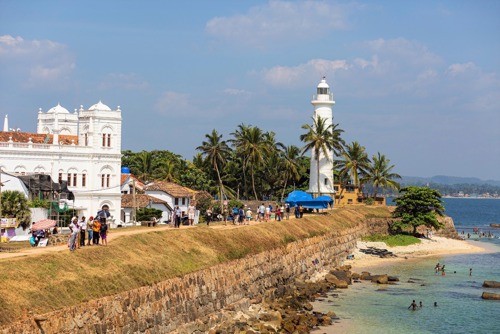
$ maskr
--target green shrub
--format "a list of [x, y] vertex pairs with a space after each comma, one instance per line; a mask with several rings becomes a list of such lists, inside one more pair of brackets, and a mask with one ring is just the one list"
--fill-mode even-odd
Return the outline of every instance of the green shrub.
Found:
[[374, 234], [376, 235], [367, 236], [362, 238], [363, 241], [378, 242], [385, 242], [388, 247], [404, 246], [421, 243], [419, 239], [413, 236], [400, 234], [394, 235], [382, 235]]

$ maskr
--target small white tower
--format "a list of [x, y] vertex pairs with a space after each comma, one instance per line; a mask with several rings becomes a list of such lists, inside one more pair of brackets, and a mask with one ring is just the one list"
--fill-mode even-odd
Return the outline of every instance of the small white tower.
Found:
[[8, 119], [8, 115], [5, 115], [3, 129], [4, 132], [8, 132], [9, 130]]
[[[318, 196], [323, 195], [332, 195], [335, 193], [333, 175], [333, 151], [328, 151], [328, 157], [326, 157], [320, 152], [319, 165], [319, 192], [318, 189], [318, 183], [317, 162], [314, 152], [311, 152], [310, 173], [309, 189], [308, 192]], [[314, 107], [314, 113], [313, 117], [316, 121], [320, 117], [325, 120], [325, 125], [328, 126], [333, 124], [333, 118], [332, 107], [335, 102], [333, 96], [324, 76], [317, 87], [317, 94], [312, 96], [313, 98], [311, 102]]]

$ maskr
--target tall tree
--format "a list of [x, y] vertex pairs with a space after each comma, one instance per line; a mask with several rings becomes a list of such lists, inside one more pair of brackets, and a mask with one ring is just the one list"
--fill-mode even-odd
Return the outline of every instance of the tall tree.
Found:
[[138, 153], [130, 160], [130, 164], [131, 172], [135, 175], [140, 179], [145, 182], [153, 180], [155, 172], [158, 167], [158, 162], [154, 160], [154, 153], [149, 151], [143, 151]]
[[367, 181], [372, 183], [374, 188], [374, 197], [376, 197], [378, 192], [379, 187], [386, 187], [394, 189], [400, 189], [400, 184], [394, 180], [397, 179], [401, 179], [400, 175], [391, 171], [395, 166], [390, 164], [390, 160], [385, 157], [385, 155], [381, 155], [378, 151], [377, 156], [373, 155], [372, 158], [372, 164], [369, 166], [367, 174]]
[[424, 225], [430, 228], [431, 227], [438, 229], [442, 228], [443, 224], [437, 220], [437, 216], [443, 216], [444, 207], [442, 206], [441, 195], [437, 190], [425, 187], [420, 187], [410, 186], [400, 189], [401, 196], [395, 199], [396, 204], [396, 208], [393, 213], [393, 217], [402, 219], [398, 221], [393, 222], [391, 228], [399, 230], [409, 227], [413, 227], [413, 234], [416, 234], [418, 226]]
[[281, 200], [283, 200], [285, 191], [289, 181], [293, 180], [298, 181], [300, 177], [301, 166], [299, 160], [298, 161], [300, 154], [300, 150], [297, 146], [291, 145], [284, 148], [282, 152], [282, 164], [281, 168], [283, 179], [283, 187], [281, 196]]
[[211, 134], [206, 134], [205, 137], [207, 140], [202, 142], [202, 145], [197, 147], [197, 150], [201, 151], [202, 155], [206, 156], [210, 162], [212, 167], [215, 171], [217, 175], [218, 179], [219, 190], [220, 200], [220, 208], [223, 208], [222, 203], [224, 196], [224, 187], [222, 181], [220, 172], [226, 162], [227, 158], [230, 153], [230, 149], [225, 141], [222, 140], [222, 135], [219, 135], [215, 129], [213, 129]]
[[317, 187], [318, 195], [320, 195], [320, 168], [319, 163], [321, 154], [329, 161], [331, 160], [329, 153], [331, 151], [338, 155], [343, 149], [343, 142], [340, 135], [343, 131], [338, 126], [338, 124], [327, 124], [325, 119], [318, 117], [313, 119], [313, 125], [305, 124], [301, 128], [308, 131], [304, 134], [300, 135], [300, 140], [306, 143], [302, 149], [303, 154], [308, 151], [312, 152], [316, 161]]
[[369, 168], [370, 161], [366, 152], [365, 147], [360, 145], [356, 140], [346, 146], [345, 150], [341, 153], [341, 159], [337, 161], [337, 165], [343, 173], [348, 173], [352, 180], [355, 186], [361, 188], [360, 179], [360, 174], [365, 175]]
[[247, 183], [247, 165], [248, 161], [244, 155], [243, 149], [245, 140], [249, 127], [243, 123], [238, 125], [236, 131], [230, 134], [234, 138], [227, 141], [235, 148], [235, 155], [242, 160], [240, 165], [242, 171], [243, 179], [243, 185], [242, 190], [244, 198], [248, 198]]
[[270, 152], [270, 148], [268, 140], [261, 129], [257, 127], [249, 127], [242, 131], [241, 132], [241, 137], [235, 140], [234, 144], [239, 153], [245, 157], [244, 161], [244, 165], [249, 166], [250, 170], [253, 191], [255, 200], [258, 200], [255, 184], [255, 175], [256, 169], [260, 167], [264, 161], [264, 157]]

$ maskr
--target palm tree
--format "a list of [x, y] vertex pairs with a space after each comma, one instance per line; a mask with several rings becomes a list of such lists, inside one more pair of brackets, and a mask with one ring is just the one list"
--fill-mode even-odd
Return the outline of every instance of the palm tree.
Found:
[[291, 145], [284, 148], [282, 152], [282, 165], [281, 169], [283, 173], [283, 183], [284, 183], [282, 192], [281, 196], [281, 200], [283, 200], [285, 191], [289, 180], [294, 180], [298, 181], [300, 178], [300, 173], [301, 167], [300, 163], [298, 159], [300, 155], [300, 150], [297, 146]]
[[320, 195], [320, 172], [319, 163], [321, 155], [329, 161], [330, 161], [330, 152], [333, 152], [338, 155], [343, 150], [343, 141], [339, 135], [344, 131], [338, 127], [338, 124], [327, 124], [325, 119], [318, 116], [317, 118], [313, 118], [313, 125], [305, 124], [301, 127], [308, 131], [304, 134], [300, 135], [300, 140], [306, 143], [302, 149], [302, 154], [308, 151], [312, 151], [312, 155], [316, 161], [317, 173], [317, 187], [318, 195]]
[[1, 200], [0, 202], [2, 206], [2, 217], [16, 218], [19, 223], [25, 223], [28, 227], [30, 222], [31, 217], [31, 213], [29, 207], [28, 202], [24, 194], [18, 191], [14, 191], [6, 190], [1, 193]]
[[390, 172], [396, 166], [390, 165], [390, 160], [385, 157], [385, 155], [381, 155], [378, 151], [377, 156], [373, 155], [372, 158], [372, 163], [368, 170], [367, 180], [373, 184], [374, 188], [374, 199], [377, 195], [378, 189], [380, 187], [387, 187], [400, 190], [400, 184], [393, 179], [401, 179], [401, 176], [399, 174]]
[[220, 199], [221, 204], [219, 208], [223, 208], [222, 203], [224, 196], [224, 187], [222, 181], [220, 172], [226, 162], [227, 158], [230, 153], [230, 149], [225, 141], [221, 140], [223, 135], [219, 135], [215, 129], [213, 129], [211, 134], [206, 134], [205, 137], [208, 140], [201, 143], [203, 144], [195, 149], [201, 151], [202, 155], [206, 156], [210, 162], [212, 167], [215, 171], [217, 175], [218, 179]]
[[167, 160], [163, 162], [162, 171], [162, 178], [164, 181], [171, 182], [178, 182], [178, 180], [176, 174], [176, 170], [178, 170], [178, 168], [175, 162], [171, 160]]
[[242, 150], [249, 127], [243, 123], [238, 126], [236, 131], [230, 134], [234, 138], [227, 141], [232, 144], [236, 151], [236, 156], [241, 159], [241, 166], [243, 178], [243, 196], [248, 199], [247, 184], [247, 160], [244, 156]]
[[131, 168], [133, 174], [135, 175], [144, 182], [151, 181], [156, 170], [159, 162], [155, 161], [153, 152], [147, 151], [143, 151], [136, 154], [132, 159], [129, 167]]
[[255, 186], [255, 170], [261, 166], [264, 161], [265, 156], [270, 153], [270, 148], [268, 140], [269, 138], [264, 134], [260, 128], [256, 127], [251, 127], [241, 128], [245, 125], [240, 126], [240, 131], [237, 138], [233, 142], [239, 153], [245, 157], [243, 164], [245, 166], [250, 166], [250, 171], [253, 191], [256, 201], [258, 198]]
[[364, 147], [360, 145], [356, 140], [350, 144], [347, 145], [345, 149], [341, 155], [342, 159], [337, 161], [337, 165], [340, 169], [342, 173], [348, 173], [352, 180], [355, 186], [360, 187], [360, 175], [366, 175], [369, 168], [370, 161]]

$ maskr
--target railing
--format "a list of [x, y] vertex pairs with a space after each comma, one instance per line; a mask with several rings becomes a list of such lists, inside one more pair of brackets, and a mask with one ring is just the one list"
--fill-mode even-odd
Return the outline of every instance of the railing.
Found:
[[333, 93], [329, 93], [328, 95], [324, 94], [317, 94], [313, 95], [312, 100], [315, 101], [329, 101], [334, 102], [334, 98]]

